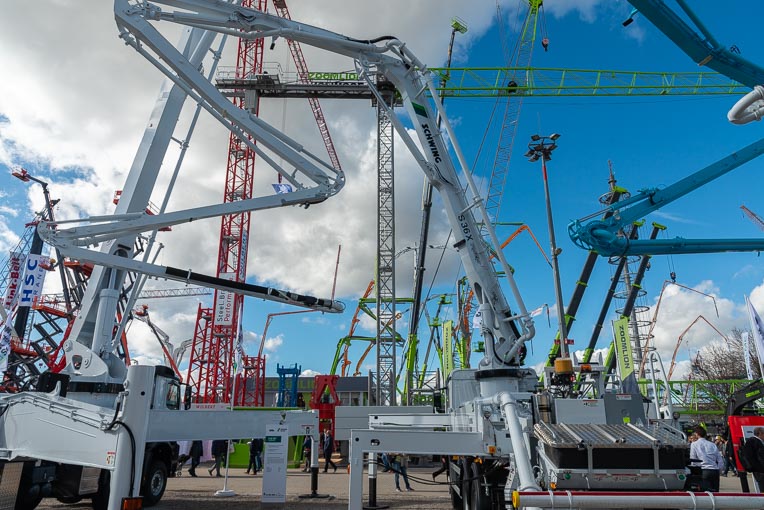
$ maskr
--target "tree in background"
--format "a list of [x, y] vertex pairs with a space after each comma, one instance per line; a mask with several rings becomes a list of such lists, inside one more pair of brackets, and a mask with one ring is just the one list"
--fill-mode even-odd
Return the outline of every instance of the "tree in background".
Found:
[[[734, 328], [728, 338], [728, 342], [713, 342], [701, 348], [693, 363], [693, 378], [704, 380], [718, 380], [747, 379], [743, 339], [743, 334], [750, 334], [750, 331]], [[751, 361], [754, 378], [761, 378], [760, 364], [754, 348], [751, 344]]]

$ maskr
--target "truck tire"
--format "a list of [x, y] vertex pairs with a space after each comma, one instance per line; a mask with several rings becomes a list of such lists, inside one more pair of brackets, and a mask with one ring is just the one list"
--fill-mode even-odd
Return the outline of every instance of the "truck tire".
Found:
[[454, 487], [458, 485], [461, 489], [461, 476], [456, 474], [453, 461], [449, 463], [448, 473], [449, 487], [449, 493], [451, 500], [452, 508], [455, 510], [461, 510], [463, 506], [462, 495], [456, 491]]
[[141, 493], [143, 497], [143, 507], [149, 507], [155, 505], [160, 501], [167, 485], [168, 469], [165, 463], [160, 460], [152, 460], [145, 475], [144, 483], [141, 489]]
[[463, 510], [472, 510], [471, 503], [472, 480], [471, 479], [471, 463], [467, 458], [460, 460], [460, 469], [461, 473], [460, 480], [460, 490]]
[[91, 497], [92, 506], [94, 510], [108, 510], [108, 503], [110, 492], [110, 471], [106, 470], [102, 470], [99, 479], [99, 487], [97, 492]]
[[62, 496], [60, 497], [56, 497], [56, 500], [62, 503], [67, 504], [75, 504], [81, 501], [83, 497], [79, 496]]
[[470, 510], [490, 510], [492, 505], [490, 496], [486, 495], [484, 490], [482, 488], [481, 480], [483, 479], [482, 468], [482, 464], [473, 463], [470, 467], [471, 489], [469, 494], [464, 496], [470, 498]]
[[15, 505], [13, 510], [35, 510], [42, 500], [43, 496], [42, 495], [32, 496], [28, 496], [22, 497], [17, 497]]

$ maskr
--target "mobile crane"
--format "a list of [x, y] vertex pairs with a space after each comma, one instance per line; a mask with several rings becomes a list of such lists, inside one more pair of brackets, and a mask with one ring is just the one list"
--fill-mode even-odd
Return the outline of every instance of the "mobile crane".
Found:
[[[181, 272], [79, 247], [214, 215], [288, 205], [307, 205], [320, 202], [339, 192], [345, 179], [340, 172], [306, 154], [302, 147], [259, 119], [234, 107], [150, 23], [168, 21], [200, 29], [253, 38], [288, 38], [353, 58], [357, 71], [381, 104], [385, 104], [375, 85], [379, 74], [395, 85], [420, 144], [408, 134], [405, 123], [390, 111], [393, 125], [431, 183], [440, 193], [455, 236], [454, 245], [461, 257], [482, 313], [485, 355], [475, 370], [454, 370], [449, 381], [449, 413], [440, 414], [369, 417], [369, 429], [351, 431], [349, 509], [360, 510], [364, 455], [391, 451], [462, 456], [459, 467], [451, 470], [454, 502], [469, 508], [503, 507], [586, 508], [634, 507], [650, 508], [762, 508], [762, 495], [717, 495], [680, 493], [686, 477], [684, 458], [688, 448], [681, 433], [663, 425], [645, 425], [640, 400], [635, 407], [628, 395], [603, 394], [601, 400], [554, 399], [546, 388], [539, 389], [535, 371], [521, 366], [523, 344], [534, 336], [534, 326], [486, 214], [470, 172], [427, 69], [399, 39], [389, 36], [363, 41], [220, 1], [184, 0], [115, 0], [115, 14], [121, 37], [228, 128], [253, 138], [279, 155], [294, 169], [284, 169], [253, 143], [250, 147], [276, 168], [297, 191], [286, 194], [157, 215], [130, 214], [98, 219], [101, 224], [60, 230], [54, 224], [41, 225], [41, 236], [65, 253], [112, 268], [140, 271], [155, 276], [206, 280], [211, 286], [222, 284], [188, 271]], [[76, 459], [112, 471], [108, 509], [117, 510], [120, 498], [133, 493], [142, 456], [141, 443], [163, 439], [193, 439], [211, 437], [210, 414], [198, 411], [192, 424], [181, 413], [151, 409], [152, 396], [165, 397], [155, 385], [153, 367], [130, 367], [115, 409], [64, 399], [58, 383], [51, 393], [4, 399], [1, 420], [4, 458], [50, 458], [55, 448], [49, 440], [31, 447], [23, 427], [33, 415], [69, 425], [65, 432], [72, 436], [85, 425], [72, 425], [71, 416], [87, 418], [91, 430], [98, 430], [89, 441], [100, 446], [77, 451], [56, 449], [57, 458]], [[328, 311], [339, 311], [342, 307], [337, 302], [246, 287], [235, 291], [264, 292], [267, 297]], [[479, 211], [515, 302], [511, 309], [490, 262], [490, 252], [480, 235], [474, 211]], [[239, 438], [242, 423], [253, 426], [252, 418], [238, 411], [215, 423], [217, 435]], [[316, 415], [282, 413], [281, 420], [291, 430], [315, 435]], [[83, 368], [82, 355], [96, 356], [86, 346], [72, 351], [71, 367]], [[446, 132], [470, 192], [465, 193], [444, 137]], [[309, 188], [296, 179], [298, 173], [314, 184]], [[105, 375], [108, 366], [100, 366], [94, 375]], [[256, 435], [262, 432], [263, 421], [256, 421]], [[317, 472], [317, 456], [314, 449], [312, 465]], [[440, 114], [445, 133], [436, 124]], [[105, 453], [108, 462], [97, 459]]]

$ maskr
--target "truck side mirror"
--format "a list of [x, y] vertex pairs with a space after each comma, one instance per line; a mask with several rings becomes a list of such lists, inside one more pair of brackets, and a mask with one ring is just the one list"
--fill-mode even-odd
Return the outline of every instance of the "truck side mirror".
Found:
[[183, 405], [184, 410], [186, 410], [190, 409], [191, 405], [192, 393], [192, 389], [190, 385], [186, 385], [185, 388], [184, 394]]

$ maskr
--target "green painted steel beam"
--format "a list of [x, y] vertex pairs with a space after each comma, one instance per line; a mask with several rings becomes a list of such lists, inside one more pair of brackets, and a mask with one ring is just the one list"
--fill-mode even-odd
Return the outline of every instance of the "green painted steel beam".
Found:
[[[444, 76], [448, 76], [447, 86], [438, 92], [447, 97], [489, 97], [521, 95], [525, 97], [598, 97], [645, 96], [666, 95], [670, 96], [703, 95], [743, 95], [751, 89], [718, 73], [710, 72], [647, 72], [526, 67], [522, 68], [498, 68], [483, 67], [455, 68], [429, 68], [437, 76], [436, 83]], [[516, 85], [508, 86], [513, 81]]]

